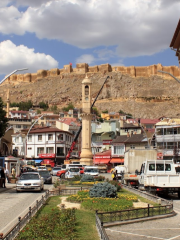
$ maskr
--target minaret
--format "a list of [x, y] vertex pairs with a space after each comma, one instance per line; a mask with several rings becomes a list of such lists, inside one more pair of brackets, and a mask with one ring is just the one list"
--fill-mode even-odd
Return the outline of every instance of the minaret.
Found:
[[9, 88], [7, 91], [7, 108], [6, 117], [9, 118], [9, 102], [10, 104], [9, 95]]
[[92, 161], [93, 156], [91, 148], [91, 121], [92, 117], [91, 110], [91, 98], [92, 100], [91, 93], [91, 89], [92, 81], [86, 75], [85, 79], [82, 82], [82, 112], [81, 116], [82, 120], [82, 147], [80, 159], [80, 163], [86, 165], [93, 165], [93, 159]]

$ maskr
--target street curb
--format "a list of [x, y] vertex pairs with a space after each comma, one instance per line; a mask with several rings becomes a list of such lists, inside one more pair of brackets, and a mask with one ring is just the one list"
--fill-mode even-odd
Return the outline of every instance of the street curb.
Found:
[[151, 217], [144, 218], [138, 219], [130, 220], [119, 222], [119, 221], [111, 223], [104, 223], [103, 226], [104, 228], [116, 226], [120, 225], [124, 225], [129, 224], [142, 222], [147, 221], [160, 219], [176, 216], [177, 214], [177, 213], [173, 211], [172, 213], [168, 214], [162, 215]]

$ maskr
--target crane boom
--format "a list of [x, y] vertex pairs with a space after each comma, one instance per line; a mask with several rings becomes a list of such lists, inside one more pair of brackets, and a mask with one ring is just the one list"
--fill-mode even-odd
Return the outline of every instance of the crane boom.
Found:
[[[78, 130], [74, 138], [70, 148], [66, 156], [66, 160], [69, 160], [71, 153], [73, 150], [78, 138], [80, 134], [82, 129], [82, 125], [81, 125]], [[109, 77], [110, 76], [107, 76], [102, 86], [93, 102], [91, 106], [91, 111], [95, 103], [103, 88], [106, 82]]]

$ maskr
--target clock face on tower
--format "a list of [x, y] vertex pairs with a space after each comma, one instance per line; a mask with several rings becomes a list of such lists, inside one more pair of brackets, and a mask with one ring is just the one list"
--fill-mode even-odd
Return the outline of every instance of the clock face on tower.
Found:
[[85, 97], [86, 102], [88, 100], [90, 99], [87, 97]]

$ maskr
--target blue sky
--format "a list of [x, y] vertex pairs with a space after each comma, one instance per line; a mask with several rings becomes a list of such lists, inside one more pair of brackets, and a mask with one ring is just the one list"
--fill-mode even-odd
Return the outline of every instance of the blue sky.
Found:
[[34, 73], [39, 69], [64, 68], [62, 67], [71, 62], [74, 68], [77, 63], [85, 62], [92, 66], [108, 63], [114, 66], [146, 66], [160, 63], [164, 66], [174, 65], [178, 66], [178, 60], [174, 52], [169, 47], [173, 35], [179, 20], [180, 0], [79, 0], [0, 0], [0, 75], [1, 79], [15, 69], [28, 68], [28, 72]]

